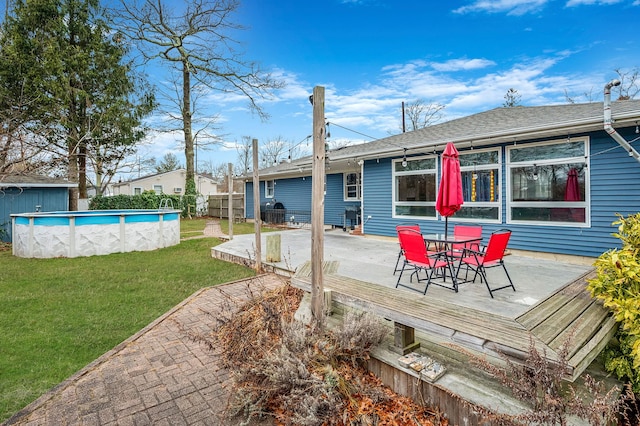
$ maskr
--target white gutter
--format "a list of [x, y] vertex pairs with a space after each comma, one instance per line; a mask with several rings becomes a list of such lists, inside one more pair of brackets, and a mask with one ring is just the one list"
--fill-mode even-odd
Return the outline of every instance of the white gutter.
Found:
[[612, 127], [611, 106], [611, 88], [622, 84], [619, 80], [615, 79], [604, 85], [604, 128], [606, 132], [628, 152], [630, 156], [634, 157], [640, 163], [640, 154]]

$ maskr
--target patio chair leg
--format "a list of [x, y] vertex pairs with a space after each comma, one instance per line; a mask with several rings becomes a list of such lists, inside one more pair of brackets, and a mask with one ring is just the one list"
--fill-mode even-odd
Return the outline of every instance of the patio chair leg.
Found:
[[488, 282], [485, 269], [483, 267], [479, 267], [477, 271], [476, 272], [476, 276], [479, 270], [481, 277], [481, 282], [484, 278], [484, 282], [490, 294], [491, 298], [495, 298], [494, 297], [492, 293], [494, 290], [491, 289]]
[[[469, 270], [472, 269], [474, 270], [474, 276], [472, 280], [474, 283], [478, 273], [477, 268], [473, 268], [467, 263], [465, 263], [465, 276], [464, 281], [465, 283], [469, 282], [468, 277]], [[459, 273], [462, 265], [461, 261], [458, 265], [456, 272], [456, 279], [459, 275]]]
[[[444, 268], [447, 268], [451, 274], [452, 283], [454, 290], [457, 294], [458, 291], [457, 276], [457, 272], [455, 276], [454, 275], [454, 268], [450, 263]], [[446, 277], [446, 270], [443, 271], [445, 275]]]
[[493, 289], [492, 290], [489, 286], [488, 281], [486, 281], [486, 274], [484, 274], [485, 280], [486, 285], [489, 290], [491, 296], [493, 299], [493, 292], [507, 288], [511, 287], [514, 291], [516, 291], [515, 287], [506, 268], [506, 267], [502, 261], [501, 263], [500, 263], [503, 268], [508, 279], [510, 284], [500, 287]]
[[511, 288], [512, 287], [514, 291], [516, 291], [515, 287], [512, 281], [504, 263], [501, 263], [507, 277], [510, 283]]
[[394, 270], [393, 274], [394, 276], [396, 272], [400, 270], [398, 267], [400, 260], [402, 256], [402, 250], [400, 250], [398, 255], [396, 264]]
[[426, 293], [431, 282], [434, 272], [435, 272], [435, 268], [431, 268], [430, 272], [428, 275], [427, 282], [425, 288], [423, 292], [423, 295], [426, 295]]
[[404, 262], [402, 268], [400, 269], [400, 273], [398, 277], [397, 283], [396, 284], [396, 288], [400, 285], [400, 281], [402, 277], [403, 272], [406, 265], [406, 262]]

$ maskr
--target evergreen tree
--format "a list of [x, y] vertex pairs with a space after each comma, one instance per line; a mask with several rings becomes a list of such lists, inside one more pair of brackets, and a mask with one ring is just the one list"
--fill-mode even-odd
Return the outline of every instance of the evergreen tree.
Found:
[[21, 107], [20, 122], [27, 125], [12, 127], [20, 129], [21, 139], [35, 141], [48, 150], [50, 160], [65, 170], [67, 178], [80, 186], [70, 195], [70, 209], [77, 209], [77, 191], [82, 198], [87, 198], [87, 162], [94, 168], [98, 192], [103, 188], [103, 175], [113, 176], [118, 163], [145, 134], [140, 121], [153, 110], [155, 102], [152, 92], [146, 88], [145, 82], [134, 74], [132, 64], [128, 59], [126, 46], [108, 24], [108, 17], [97, 0], [14, 0], [11, 14], [7, 18], [1, 40], [0, 65], [0, 84], [4, 89], [1, 107], [7, 112], [16, 99]]
[[168, 153], [163, 156], [162, 160], [155, 165], [155, 169], [157, 173], [162, 173], [171, 171], [176, 170], [182, 168], [182, 165], [175, 154], [171, 153]]
[[506, 93], [504, 96], [505, 102], [503, 103], [503, 107], [514, 107], [520, 105], [521, 97], [521, 96], [516, 89], [512, 88], [510, 88]]

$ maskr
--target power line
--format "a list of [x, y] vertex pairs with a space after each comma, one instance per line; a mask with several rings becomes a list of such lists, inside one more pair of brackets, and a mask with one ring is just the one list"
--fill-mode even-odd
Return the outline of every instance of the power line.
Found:
[[350, 129], [344, 126], [337, 124], [333, 122], [326, 122], [326, 125], [333, 125], [360, 135], [368, 138], [374, 140], [379, 138], [377, 138], [373, 137], [352, 129]]

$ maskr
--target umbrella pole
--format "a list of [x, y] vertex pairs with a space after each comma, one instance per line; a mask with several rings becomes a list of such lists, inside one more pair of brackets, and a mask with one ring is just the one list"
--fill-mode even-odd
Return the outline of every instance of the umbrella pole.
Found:
[[444, 233], [445, 239], [448, 235], [448, 216], [445, 216], [445, 231]]

